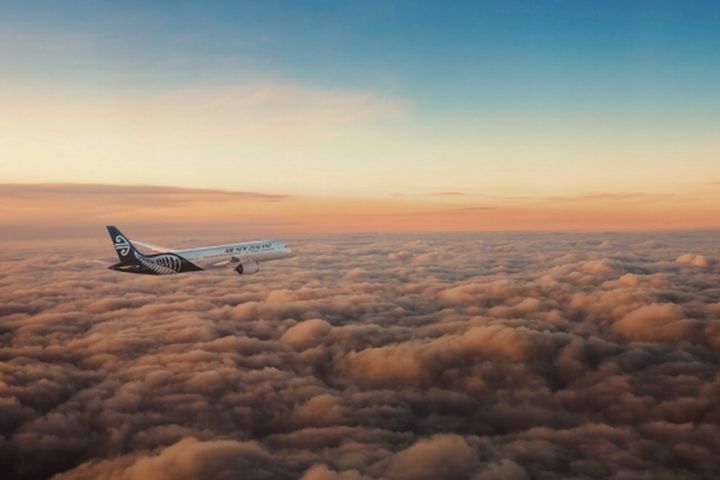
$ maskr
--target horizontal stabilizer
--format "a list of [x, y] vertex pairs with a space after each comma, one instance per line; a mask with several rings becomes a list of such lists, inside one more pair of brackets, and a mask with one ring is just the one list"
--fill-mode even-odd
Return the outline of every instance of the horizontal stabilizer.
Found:
[[157, 252], [173, 252], [176, 250], [146, 242], [135, 239], [131, 239], [131, 242], [136, 245], [140, 245], [141, 246]]

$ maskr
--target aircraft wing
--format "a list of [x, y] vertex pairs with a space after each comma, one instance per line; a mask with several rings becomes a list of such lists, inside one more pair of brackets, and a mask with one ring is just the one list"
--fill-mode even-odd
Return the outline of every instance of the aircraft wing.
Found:
[[233, 255], [230, 259], [222, 260], [208, 265], [208, 267], [220, 267], [225, 266], [231, 264], [236, 264], [241, 262], [241, 259], [238, 258], [234, 256]]

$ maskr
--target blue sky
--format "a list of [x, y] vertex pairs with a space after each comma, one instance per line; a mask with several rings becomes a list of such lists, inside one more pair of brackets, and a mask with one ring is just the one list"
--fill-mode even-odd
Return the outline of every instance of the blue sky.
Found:
[[[182, 2], [29, 2], [2, 7], [3, 28], [27, 35], [29, 45], [20, 45], [9, 62], [14, 74], [41, 80], [49, 73], [74, 82], [115, 81], [160, 88], [199, 80], [209, 81], [278, 74], [323, 87], [369, 88], [409, 96], [422, 105], [448, 102], [455, 107], [469, 99], [496, 97], [512, 103], [524, 97], [546, 98], [592, 92], [599, 102], [622, 94], [658, 95], [691, 90], [694, 95], [714, 94], [720, 75], [720, 6], [717, 2], [619, 1], [570, 1], [340, 2], [336, 1]], [[53, 45], [32, 45], [31, 38], [69, 40], [68, 55], [53, 58]]]

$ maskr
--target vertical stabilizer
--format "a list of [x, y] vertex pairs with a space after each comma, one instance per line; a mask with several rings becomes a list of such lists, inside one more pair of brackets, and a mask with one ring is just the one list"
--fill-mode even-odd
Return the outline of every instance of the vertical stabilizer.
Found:
[[114, 226], [108, 225], [107, 229], [113, 242], [116, 251], [121, 262], [134, 259], [134, 254], [135, 248], [128, 238], [123, 234]]

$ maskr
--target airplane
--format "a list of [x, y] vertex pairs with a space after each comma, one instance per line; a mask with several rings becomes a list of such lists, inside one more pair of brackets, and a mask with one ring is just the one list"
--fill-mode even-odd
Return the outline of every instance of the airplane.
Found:
[[[260, 262], [287, 258], [294, 256], [291, 250], [286, 244], [279, 241], [271, 240], [202, 247], [178, 250], [167, 249], [137, 240], [132, 241], [115, 226], [107, 225], [107, 229], [120, 261], [108, 268], [117, 271], [140, 274], [165, 275], [219, 268], [233, 267], [237, 273], [242, 275], [258, 273]], [[138, 251], [133, 242], [161, 253], [153, 254], [145, 254]]]

